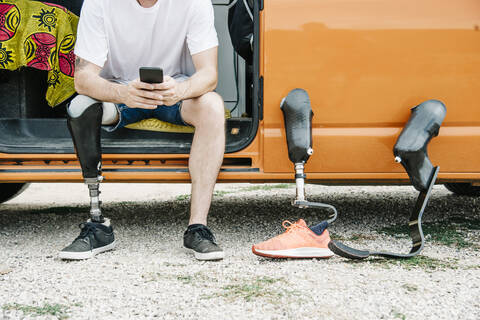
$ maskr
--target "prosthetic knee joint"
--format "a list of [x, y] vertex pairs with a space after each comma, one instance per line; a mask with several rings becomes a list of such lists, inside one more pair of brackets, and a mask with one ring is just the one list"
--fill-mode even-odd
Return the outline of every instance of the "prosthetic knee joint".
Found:
[[103, 178], [101, 175], [101, 143], [100, 139], [103, 110], [102, 103], [88, 97], [79, 95], [69, 104], [68, 111], [67, 124], [72, 137], [76, 152], [82, 169], [82, 173], [89, 190], [91, 207], [90, 212], [92, 221], [99, 222], [105, 221], [101, 212], [99, 196], [99, 184]]

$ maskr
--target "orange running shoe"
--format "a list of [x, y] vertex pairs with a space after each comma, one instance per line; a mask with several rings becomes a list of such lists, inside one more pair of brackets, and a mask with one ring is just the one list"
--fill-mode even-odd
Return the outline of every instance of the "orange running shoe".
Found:
[[325, 224], [325, 228], [319, 236], [309, 228], [303, 219], [301, 219], [294, 223], [287, 220], [282, 223], [283, 227], [287, 230], [284, 233], [272, 238], [268, 240], [252, 246], [252, 252], [256, 255], [273, 258], [330, 258], [335, 254], [327, 248], [330, 241], [330, 236]]

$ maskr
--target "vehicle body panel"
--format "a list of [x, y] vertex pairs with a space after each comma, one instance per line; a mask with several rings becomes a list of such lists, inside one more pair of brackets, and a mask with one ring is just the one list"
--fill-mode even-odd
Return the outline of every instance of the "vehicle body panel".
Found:
[[303, 88], [309, 93], [314, 113], [313, 124], [314, 153], [307, 165], [308, 172], [341, 173], [378, 173], [403, 172], [403, 168], [393, 161], [392, 149], [401, 129], [408, 119], [411, 108], [429, 99], [440, 99], [447, 107], [447, 114], [438, 138], [433, 139], [429, 147], [429, 154], [434, 164], [441, 166], [440, 178], [445, 173], [480, 173], [480, 167], [480, 19], [480, 2], [475, 0], [404, 0], [304, 0], [299, 1], [273, 0], [265, 2], [264, 42], [265, 58], [264, 70], [265, 86], [264, 104], [265, 108], [264, 125], [265, 134], [264, 151], [264, 172], [291, 172], [292, 164], [288, 161], [282, 114], [279, 107], [282, 98], [295, 88]]

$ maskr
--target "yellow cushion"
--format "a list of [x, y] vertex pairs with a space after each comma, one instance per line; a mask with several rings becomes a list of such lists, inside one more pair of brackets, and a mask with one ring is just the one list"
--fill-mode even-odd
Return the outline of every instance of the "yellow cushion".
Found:
[[[138, 130], [145, 130], [161, 132], [186, 133], [193, 133], [195, 128], [188, 126], [178, 125], [170, 123], [154, 118], [148, 118], [150, 119], [145, 119], [135, 123], [127, 125], [126, 128]], [[225, 108], [225, 118], [227, 119], [231, 118], [230, 110]]]

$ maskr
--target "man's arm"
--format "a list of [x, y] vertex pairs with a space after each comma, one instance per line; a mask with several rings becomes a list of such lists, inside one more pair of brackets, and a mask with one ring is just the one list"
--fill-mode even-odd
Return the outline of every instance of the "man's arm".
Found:
[[159, 105], [163, 104], [162, 97], [158, 92], [152, 91], [153, 85], [141, 82], [136, 80], [127, 85], [114, 83], [102, 78], [100, 75], [101, 68], [98, 66], [79, 57], [76, 57], [74, 82], [76, 91], [80, 94], [89, 96], [100, 101], [118, 103], [123, 103], [132, 108], [137, 108], [154, 109]]
[[163, 83], [154, 85], [155, 91], [162, 96], [162, 104], [169, 105], [173, 105], [179, 101], [199, 97], [206, 93], [214, 90], [217, 86], [218, 76], [217, 57], [218, 47], [215, 47], [193, 55], [192, 58], [196, 71], [189, 79], [183, 82], [178, 82], [170, 77], [166, 76]]

